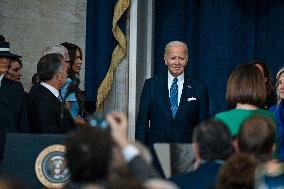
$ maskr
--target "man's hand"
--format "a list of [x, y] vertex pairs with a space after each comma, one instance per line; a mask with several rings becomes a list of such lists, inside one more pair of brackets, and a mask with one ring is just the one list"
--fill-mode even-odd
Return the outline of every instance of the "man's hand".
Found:
[[110, 125], [111, 129], [111, 133], [114, 139], [122, 149], [124, 147], [128, 144], [127, 129], [128, 127], [127, 118], [125, 115], [125, 114], [118, 112], [111, 112], [106, 115], [106, 119]]

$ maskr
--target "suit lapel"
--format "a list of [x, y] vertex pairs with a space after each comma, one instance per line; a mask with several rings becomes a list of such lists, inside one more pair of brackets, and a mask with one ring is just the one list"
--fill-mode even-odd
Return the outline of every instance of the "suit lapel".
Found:
[[54, 111], [61, 113], [60, 112], [61, 103], [60, 101], [50, 90], [43, 86], [39, 83], [35, 85], [39, 85], [36, 87], [38, 87], [41, 94], [48, 97], [49, 98], [51, 103], [55, 105], [57, 107]]
[[[167, 109], [168, 112], [170, 117], [172, 117], [172, 113], [171, 108], [169, 96], [168, 85], [168, 78], [167, 74], [163, 74], [159, 80], [157, 81], [159, 81], [158, 86], [160, 92], [161, 90], [161, 95], [160, 95], [162, 99], [162, 104], [164, 104], [166, 109]], [[159, 92], [158, 95], [159, 97]]]
[[183, 88], [180, 101], [177, 112], [175, 118], [176, 119], [184, 107], [187, 101], [188, 95], [189, 97], [192, 90], [191, 86], [190, 85], [190, 80], [189, 78], [185, 76], [184, 81]]
[[[64, 119], [68, 119], [70, 123], [71, 128], [72, 127], [74, 127], [74, 124], [73, 119], [69, 111], [66, 107], [66, 106], [65, 102], [61, 102], [53, 93], [43, 86], [41, 84], [41, 86], [46, 92], [46, 93], [52, 101], [57, 107], [58, 105], [58, 110], [61, 110], [59, 111], [60, 115], [62, 110], [63, 112], [63, 120], [61, 120], [66, 122], [66, 120]], [[68, 123], [64, 123], [67, 125], [69, 125]], [[62, 124], [63, 123], [59, 124], [62, 125]]]
[[12, 93], [13, 91], [11, 87], [13, 86], [9, 86], [7, 79], [8, 78], [3, 77], [3, 79], [1, 81], [1, 85], [0, 100], [4, 103], [8, 105], [12, 106], [14, 105], [13, 100], [14, 99], [12, 99], [14, 95]]
[[60, 105], [60, 101], [51, 91], [40, 84], [39, 84], [42, 89], [53, 102], [59, 105]]

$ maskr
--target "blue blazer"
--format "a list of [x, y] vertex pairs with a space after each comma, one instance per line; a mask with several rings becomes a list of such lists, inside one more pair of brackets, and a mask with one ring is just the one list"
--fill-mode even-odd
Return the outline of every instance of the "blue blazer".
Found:
[[279, 142], [279, 159], [282, 161], [284, 161], [284, 102], [283, 99], [280, 103], [273, 106], [269, 109], [270, 112], [274, 112], [275, 117], [277, 124], [278, 134], [277, 139]]
[[203, 189], [212, 188], [215, 184], [219, 169], [222, 165], [221, 163], [213, 161], [209, 161], [200, 165], [197, 170], [193, 171], [194, 172], [189, 172], [183, 175], [175, 176], [170, 178], [171, 181], [178, 185], [180, 189]]
[[140, 100], [140, 105], [136, 123], [136, 139], [148, 145], [158, 142], [178, 143], [179, 142], [192, 142], [192, 134], [195, 126], [202, 121], [208, 118], [208, 95], [206, 87], [197, 81], [192, 79], [185, 75], [184, 80], [183, 89], [178, 109], [175, 117], [173, 118], [170, 104], [168, 86], [168, 74], [161, 74], [149, 79], [145, 81]]

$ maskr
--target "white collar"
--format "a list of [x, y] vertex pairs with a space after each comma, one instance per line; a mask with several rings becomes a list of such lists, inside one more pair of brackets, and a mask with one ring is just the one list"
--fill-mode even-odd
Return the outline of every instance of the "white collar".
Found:
[[56, 96], [57, 99], [59, 96], [59, 91], [57, 89], [50, 85], [44, 82], [39, 83], [46, 88], [52, 93]]
[[1, 87], [1, 82], [4, 76], [4, 74], [1, 74], [0, 77], [0, 85]]
[[[178, 81], [182, 83], [183, 83], [184, 79], [184, 71], [182, 74], [177, 77]], [[168, 70], [168, 81], [171, 81], [172, 82], [175, 77], [171, 75], [171, 74]]]

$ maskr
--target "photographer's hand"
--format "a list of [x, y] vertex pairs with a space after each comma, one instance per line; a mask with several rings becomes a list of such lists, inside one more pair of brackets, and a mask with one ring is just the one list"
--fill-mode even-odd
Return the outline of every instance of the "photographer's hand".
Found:
[[110, 125], [111, 129], [111, 133], [114, 139], [121, 148], [123, 148], [128, 145], [127, 129], [128, 127], [127, 119], [126, 115], [120, 112], [111, 112], [106, 115], [106, 119]]

